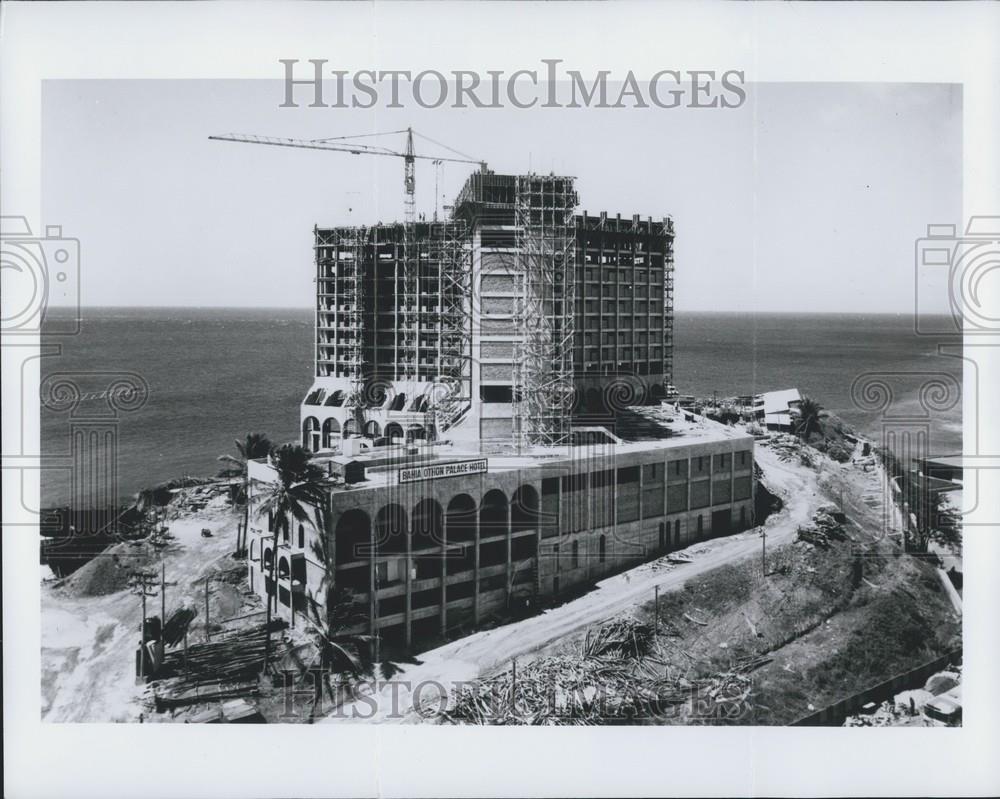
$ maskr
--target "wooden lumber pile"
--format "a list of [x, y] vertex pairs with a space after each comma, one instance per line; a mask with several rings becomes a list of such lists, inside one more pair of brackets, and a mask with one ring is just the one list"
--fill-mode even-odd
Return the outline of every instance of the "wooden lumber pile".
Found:
[[[244, 696], [257, 691], [259, 675], [263, 669], [266, 646], [266, 636], [264, 624], [252, 628], [188, 646], [186, 650], [180, 649], [167, 652], [153, 688], [156, 706], [159, 711], [190, 704]], [[272, 639], [271, 652], [272, 661], [283, 657], [288, 646], [281, 641]]]
[[582, 650], [583, 657], [598, 657], [609, 655], [619, 658], [638, 658], [647, 653], [654, 639], [654, 634], [651, 627], [630, 617], [621, 617], [605, 624], [595, 630], [592, 628], [587, 631]]
[[197, 615], [193, 609], [187, 608], [181, 608], [174, 611], [167, 620], [163, 628], [162, 635], [164, 642], [167, 646], [175, 646], [181, 642], [188, 631], [190, 624]]

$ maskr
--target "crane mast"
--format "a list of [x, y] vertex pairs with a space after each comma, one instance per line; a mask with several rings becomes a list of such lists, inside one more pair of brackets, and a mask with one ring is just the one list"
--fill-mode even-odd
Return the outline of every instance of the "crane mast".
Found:
[[[387, 133], [366, 134], [367, 137], [394, 134], [406, 134], [405, 149], [400, 151], [379, 145], [364, 144], [355, 140], [366, 136], [343, 136], [309, 140], [233, 133], [209, 136], [210, 140], [321, 150], [359, 155], [376, 155], [402, 158], [404, 162], [404, 214], [402, 266], [397, 285], [402, 301], [398, 304], [399, 338], [400, 355], [397, 377], [407, 381], [415, 379], [418, 373], [420, 316], [418, 291], [420, 264], [416, 245], [415, 224], [416, 220], [415, 203], [416, 178], [415, 163], [417, 159], [430, 160], [438, 167], [443, 162], [461, 163], [476, 165], [485, 174], [487, 163], [469, 158], [447, 146], [423, 136], [427, 140], [462, 157], [426, 156], [416, 154], [414, 146], [414, 131], [409, 128]], [[363, 245], [359, 238], [353, 242], [354, 255], [352, 281], [355, 285], [353, 315], [359, 312], [362, 250]], [[362, 363], [356, 359], [349, 403], [360, 411], [362, 403]]]
[[407, 142], [404, 157], [404, 182], [405, 198], [404, 219], [407, 224], [412, 224], [415, 220], [415, 159], [412, 128], [407, 128]]
[[415, 162], [412, 128], [408, 128], [404, 164], [404, 235], [403, 270], [401, 285], [403, 298], [400, 317], [401, 378], [407, 382], [416, 376], [419, 357], [418, 341], [419, 343], [417, 304], [419, 300], [417, 293], [419, 265], [415, 242]]

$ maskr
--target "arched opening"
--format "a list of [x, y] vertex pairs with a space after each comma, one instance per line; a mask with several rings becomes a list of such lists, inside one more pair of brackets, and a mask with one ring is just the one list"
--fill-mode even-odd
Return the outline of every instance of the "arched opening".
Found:
[[505, 534], [507, 529], [507, 497], [500, 489], [493, 489], [484, 495], [480, 508], [480, 537], [485, 538]]
[[401, 425], [393, 422], [386, 425], [385, 428], [385, 437], [392, 441], [398, 438], [403, 438], [403, 429]]
[[[447, 560], [447, 573], [454, 574], [471, 569], [474, 565], [474, 546], [477, 511], [475, 501], [467, 494], [459, 494], [450, 501], [447, 508], [447, 541], [449, 545]], [[453, 548], [457, 544], [461, 548]]]
[[540, 526], [539, 515], [539, 498], [536, 489], [531, 485], [526, 484], [519, 487], [514, 494], [511, 504], [511, 532], [518, 532], [523, 530], [536, 529]]
[[290, 568], [288, 559], [283, 556], [279, 560], [277, 566], [277, 575], [279, 579], [287, 579], [290, 574]]
[[322, 430], [322, 445], [323, 449], [332, 449], [335, 445], [335, 443], [340, 436], [340, 425], [337, 419], [333, 418], [329, 418], [323, 421]]
[[335, 558], [338, 565], [364, 560], [370, 549], [371, 522], [367, 513], [360, 509], [351, 509], [342, 514], [338, 520], [335, 531]]
[[365, 429], [365, 435], [370, 438], [378, 438], [381, 434], [381, 428], [378, 422], [374, 420], [366, 422]]
[[300, 523], [298, 526], [298, 546], [300, 549], [305, 547], [305, 529], [304, 525]]
[[416, 505], [413, 511], [412, 530], [413, 539], [412, 546], [413, 550], [426, 549], [440, 545], [442, 540], [442, 528], [443, 512], [441, 506], [436, 500], [428, 498], [423, 500]]
[[666, 395], [665, 387], [659, 383], [655, 383], [650, 388], [650, 399], [657, 403], [664, 399]]
[[401, 506], [393, 504], [381, 507], [376, 516], [376, 544], [379, 552], [396, 553], [405, 552], [406, 547], [407, 523], [407, 514]]
[[356, 420], [352, 419], [348, 419], [344, 421], [343, 430], [343, 438], [348, 438], [359, 434], [359, 428]]
[[290, 543], [290, 534], [289, 532], [290, 528], [289, 522], [287, 516], [281, 519], [279, 523], [281, 534], [282, 541], [285, 543]]
[[258, 540], [255, 538], [250, 541], [249, 554], [249, 558], [251, 562], [256, 562], [258, 558], [259, 552]]
[[388, 411], [401, 411], [405, 409], [407, 395], [404, 393], [398, 393], [391, 400], [388, 407]]
[[481, 544], [480, 559], [480, 566], [488, 566], [500, 564], [506, 562], [506, 541], [508, 505], [506, 495], [498, 489], [493, 489], [484, 496], [480, 508], [480, 539], [498, 538], [498, 540]]
[[271, 548], [265, 548], [263, 555], [263, 566], [265, 574], [269, 574], [273, 561], [273, 552]]
[[412, 547], [417, 580], [440, 576], [442, 563], [440, 555], [440, 546], [442, 542], [442, 529], [444, 513], [440, 503], [433, 499], [428, 498], [423, 500], [416, 505], [413, 511], [412, 528]]
[[310, 416], [304, 420], [302, 430], [302, 446], [307, 449], [313, 452], [319, 451], [321, 446], [320, 433], [320, 425], [318, 419]]

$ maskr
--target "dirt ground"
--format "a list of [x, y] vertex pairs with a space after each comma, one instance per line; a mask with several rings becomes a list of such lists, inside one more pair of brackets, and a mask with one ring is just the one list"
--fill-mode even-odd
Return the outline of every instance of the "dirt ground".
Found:
[[[738, 546], [705, 553], [690, 547], [695, 563], [671, 567], [670, 579], [659, 582], [661, 594], [656, 606], [647, 595], [626, 609], [615, 601], [608, 610], [624, 610], [652, 627], [658, 615], [660, 633], [668, 641], [664, 672], [693, 681], [728, 671], [751, 658], [765, 656], [772, 659], [753, 672], [751, 698], [738, 716], [702, 718], [695, 702], [650, 721], [657, 723], [789, 724], [851, 694], [947, 652], [960, 642], [961, 625], [932, 565], [901, 553], [898, 546], [898, 516], [885, 504], [884, 475], [875, 465], [866, 462], [839, 464], [823, 456], [812, 455], [812, 469], [794, 459], [785, 463], [767, 446], [756, 449], [769, 486], [789, 505], [768, 522], [766, 567], [759, 535], [752, 533], [755, 552]], [[793, 540], [795, 530], [819, 504], [831, 502], [845, 509], [847, 541], [833, 541], [828, 550]], [[530, 653], [528, 657], [576, 654], [588, 628], [596, 619]], [[662, 567], [658, 561], [632, 570], [632, 580], [645, 571], [658, 572]]]
[[[240, 565], [232, 559], [238, 517], [220, 493], [198, 510], [182, 510], [183, 496], [166, 520], [172, 540], [163, 550], [150, 555], [144, 545], [118, 544], [102, 556], [117, 562], [110, 565], [92, 563], [62, 581], [47, 581], [42, 585], [41, 720], [63, 722], [118, 722], [138, 720], [142, 687], [135, 683], [134, 660], [140, 633], [140, 598], [121, 586], [120, 576], [136, 564], [159, 574], [161, 562], [166, 568], [168, 615], [182, 605], [193, 608], [198, 614], [190, 630], [190, 641], [204, 639], [204, 589], [206, 576], [232, 571]], [[211, 582], [209, 611], [213, 621], [231, 616], [242, 606], [244, 586], [216, 578]], [[160, 596], [148, 599], [147, 615], [160, 615]], [[202, 528], [210, 529], [212, 538], [201, 537]], [[107, 589], [112, 593], [88, 595], [94, 591]], [[88, 568], [89, 574], [76, 575]]]
[[[672, 565], [665, 558], [639, 566], [599, 582], [592, 592], [524, 620], [479, 632], [419, 654], [396, 675], [393, 682], [366, 693], [365, 698], [338, 710], [324, 720], [330, 722], [375, 721], [394, 723], [419, 721], [420, 716], [413, 708], [412, 689], [421, 686], [442, 686], [450, 693], [458, 683], [486, 675], [517, 658], [530, 657], [555, 644], [583, 634], [588, 627], [652, 600], [656, 586], [663, 593], [682, 588], [687, 582], [723, 565], [759, 557], [762, 542], [759, 528], [731, 536], [695, 544], [682, 551], [692, 556], [691, 564]], [[768, 448], [758, 447], [756, 455], [765, 475], [768, 488], [783, 500], [784, 508], [769, 518], [764, 527], [770, 547], [792, 541], [799, 525], [807, 522], [815, 508], [825, 500], [820, 487], [820, 473], [793, 460], [785, 462]], [[430, 699], [436, 687], [427, 688]]]
[[[527, 619], [481, 631], [417, 655], [394, 676], [394, 685], [364, 686], [363, 697], [330, 713], [324, 721], [416, 722], [422, 719], [413, 709], [412, 687], [434, 685], [450, 692], [459, 683], [487, 675], [518, 660], [572, 649], [589, 627], [626, 612], [652, 619], [654, 589], [660, 589], [659, 621], [678, 653], [672, 667], [693, 675], [721, 670], [747, 654], [769, 653], [774, 659], [754, 673], [754, 701], [743, 723], [788, 723], [849, 693], [914, 664], [925, 655], [955, 642], [961, 627], [929, 566], [896, 554], [898, 515], [885, 502], [884, 474], [872, 463], [839, 463], [817, 454], [811, 467], [764, 444], [756, 452], [768, 489], [785, 504], [762, 528], [689, 546], [690, 564], [671, 564], [665, 557], [603, 580], [589, 593]], [[213, 622], [243, 613], [254, 601], [238, 573], [240, 564], [232, 559], [238, 516], [219, 494], [202, 507], [186, 507], [182, 499], [167, 517], [171, 544], [156, 554], [123, 543], [108, 555], [118, 562], [91, 567], [91, 574], [42, 585], [42, 719], [49, 721], [135, 721], [145, 709], [134, 675], [134, 654], [139, 635], [140, 601], [120, 584], [131, 555], [152, 571], [166, 564], [168, 613], [184, 604], [198, 612], [191, 629], [191, 641], [204, 640], [204, 584], [211, 574], [210, 612]], [[808, 523], [819, 504], [842, 501], [853, 539], [823, 550], [794, 543], [798, 527]], [[262, 697], [262, 709], [271, 721], [293, 721], [278, 712], [282, 696]], [[767, 576], [762, 568], [763, 531], [767, 535]], [[159, 615], [160, 597], [150, 599], [149, 615]], [[201, 537], [202, 527], [212, 530], [212, 538]], [[702, 626], [684, 616], [712, 622]]]

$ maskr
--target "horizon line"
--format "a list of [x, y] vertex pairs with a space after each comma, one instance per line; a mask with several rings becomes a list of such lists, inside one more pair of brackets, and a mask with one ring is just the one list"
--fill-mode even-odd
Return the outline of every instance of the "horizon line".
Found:
[[[47, 310], [66, 310], [76, 308], [82, 310], [115, 309], [182, 310], [279, 310], [314, 311], [316, 306], [310, 305], [168, 305], [116, 304], [75, 305], [56, 305], [48, 306]], [[775, 315], [784, 314], [871, 315], [898, 316], [914, 313], [913, 309], [897, 310], [868, 310], [864, 311], [801, 309], [794, 310], [769, 308], [761, 309], [738, 309], [675, 308], [673, 313], [709, 313], [751, 315], [756, 314], [768, 314]], [[941, 311], [931, 315], [938, 316], [950, 316], [949, 311]]]

